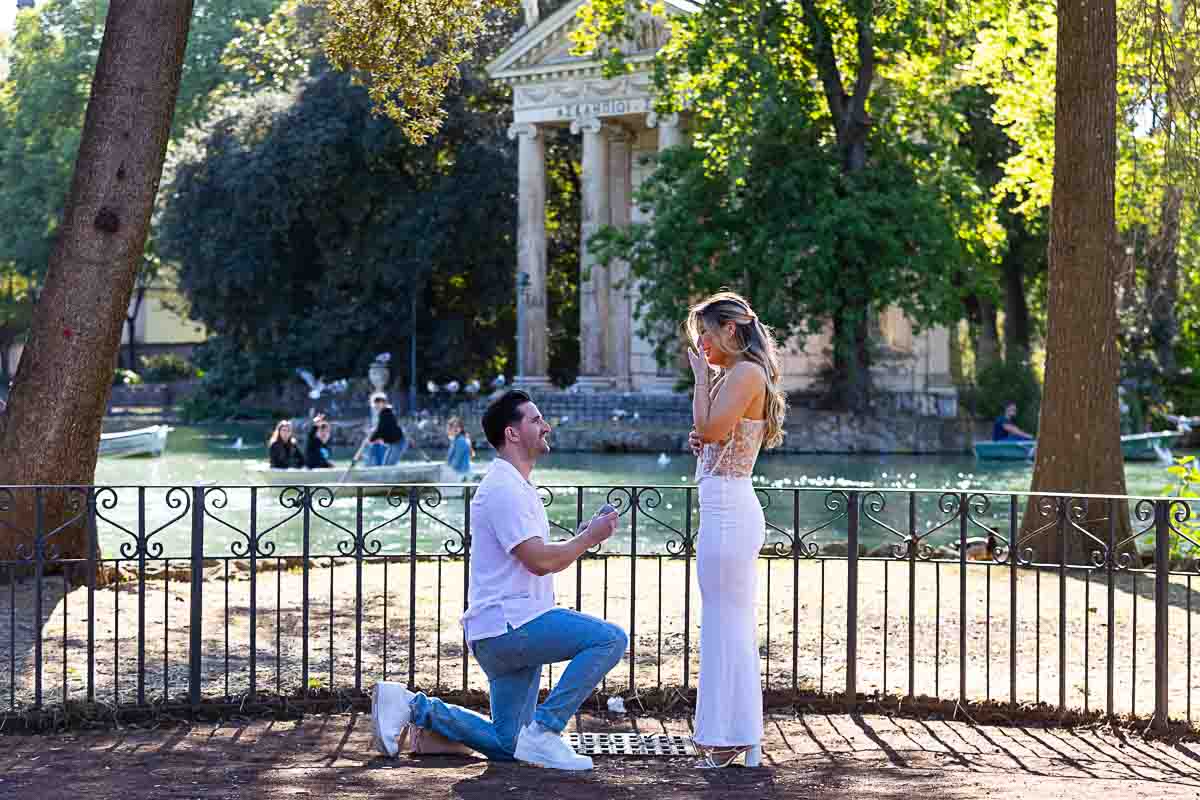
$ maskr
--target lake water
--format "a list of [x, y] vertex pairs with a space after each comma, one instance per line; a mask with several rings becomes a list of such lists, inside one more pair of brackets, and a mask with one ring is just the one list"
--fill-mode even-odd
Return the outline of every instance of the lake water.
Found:
[[[915, 502], [918, 531], [933, 530], [930, 543], [958, 538], [957, 523], [937, 527], [954, 516], [943, 505], [943, 493], [1028, 491], [1032, 466], [1020, 463], [981, 464], [968, 456], [827, 455], [766, 455], [759, 460], [756, 478], [767, 503], [767, 521], [789, 532], [798, 521], [806, 543], [845, 540], [845, 519], [836, 488], [914, 490], [881, 493], [861, 527], [861, 539], [870, 546], [895, 541], [908, 529], [908, 503]], [[205, 511], [205, 554], [244, 556], [253, 507], [261, 551], [278, 556], [302, 553], [304, 516], [290, 503], [293, 495], [279, 488], [257, 487], [246, 467], [265, 461], [265, 426], [181, 427], [173, 429], [165, 456], [155, 459], [100, 459], [96, 473], [96, 485], [117, 487], [98, 527], [103, 554], [113, 558], [138, 530], [138, 487], [221, 486], [225, 490], [210, 495]], [[664, 487], [638, 491], [636, 542], [632, 535], [632, 513], [626, 513], [618, 535], [604, 547], [609, 552], [663, 552], [688, 530], [686, 508], [691, 497], [693, 533], [697, 522], [692, 457], [668, 453], [669, 463], [652, 454], [553, 453], [539, 464], [534, 477], [545, 490], [551, 522], [573, 530], [580, 508], [585, 518], [607, 498], [626, 509], [632, 502], [631, 491], [612, 487]], [[350, 549], [360, 510], [352, 489], [319, 495], [309, 520], [310, 553], [336, 555]], [[184, 497], [165, 488], [144, 488], [146, 527], [167, 558], [186, 557], [190, 551], [190, 519], [181, 505], [170, 505]], [[404, 505], [386, 497], [363, 497], [361, 512], [368, 543], [378, 540], [381, 553], [408, 553], [415, 535]], [[415, 534], [419, 553], [433, 553], [457, 549], [464, 524], [463, 498], [424, 499]], [[1155, 463], [1126, 463], [1127, 488], [1130, 494], [1157, 495], [1167, 480], [1163, 465]], [[1008, 498], [992, 498], [987, 507], [977, 506], [976, 520], [1004, 532], [1009, 526]], [[348, 464], [351, 452], [348, 448], [334, 453], [334, 464]], [[774, 531], [768, 541], [786, 542], [787, 534]], [[973, 525], [970, 536], [982, 534], [983, 528]], [[233, 447], [240, 436], [244, 449]]]

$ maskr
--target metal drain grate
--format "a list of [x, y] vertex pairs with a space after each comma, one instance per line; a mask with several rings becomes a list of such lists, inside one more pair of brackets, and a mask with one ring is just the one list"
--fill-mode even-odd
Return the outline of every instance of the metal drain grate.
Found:
[[645, 735], [630, 733], [572, 733], [567, 735], [567, 742], [577, 753], [587, 755], [667, 757], [696, 756], [697, 750], [691, 738], [684, 736], [659, 734], [655, 735]]

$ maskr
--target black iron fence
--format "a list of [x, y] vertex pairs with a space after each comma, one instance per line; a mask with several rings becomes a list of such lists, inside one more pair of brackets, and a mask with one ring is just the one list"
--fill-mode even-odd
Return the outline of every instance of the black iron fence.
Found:
[[[471, 541], [471, 486], [151, 487], [0, 487], [0, 546], [11, 545], [0, 565], [0, 716], [82, 701], [124, 707], [256, 702], [300, 703], [388, 678], [428, 690], [486, 689], [486, 681], [464, 645], [458, 619], [466, 600]], [[870, 694], [1027, 704], [1192, 720], [1192, 629], [1199, 540], [1191, 500], [885, 489], [847, 485], [791, 487], [775, 484], [757, 489], [769, 526], [759, 565], [759, 624], [764, 690], [844, 694], [849, 705]], [[700, 542], [697, 489], [683, 486], [544, 487], [540, 490], [554, 529], [565, 537], [606, 500], [619, 508], [623, 524], [614, 538], [558, 576], [559, 603], [618, 622], [630, 633], [627, 657], [606, 679], [606, 691], [630, 695], [654, 688], [691, 686], [697, 676], [700, 608], [695, 559]]]

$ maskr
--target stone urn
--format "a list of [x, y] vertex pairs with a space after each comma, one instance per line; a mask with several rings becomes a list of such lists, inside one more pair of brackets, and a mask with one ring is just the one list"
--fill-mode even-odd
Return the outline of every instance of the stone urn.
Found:
[[386, 362], [377, 359], [370, 364], [368, 371], [368, 378], [373, 388], [373, 392], [382, 392], [390, 379], [390, 369]]

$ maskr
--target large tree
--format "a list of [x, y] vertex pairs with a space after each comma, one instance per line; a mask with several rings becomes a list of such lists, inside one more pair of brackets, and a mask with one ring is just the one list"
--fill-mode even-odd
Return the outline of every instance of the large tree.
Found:
[[[63, 205], [72, 176], [104, 23], [107, 0], [48, 0], [35, 10], [19, 13], [11, 48], [11, 71], [0, 87], [0, 205], [0, 279], [11, 273], [40, 284], [63, 216]], [[242, 75], [222, 61], [222, 54], [241, 26], [265, 18], [280, 0], [196, 0], [195, 21], [191, 27], [173, 126], [173, 140], [205, 113], [210, 102], [222, 93], [215, 90]], [[152, 229], [138, 286], [151, 285], [157, 278], [159, 261], [154, 254]], [[134, 332], [135, 308], [130, 315], [126, 366], [138, 370]], [[28, 331], [6, 326], [0, 340], [19, 341]]]
[[[33, 320], [29, 341], [20, 363], [7, 409], [0, 417], [0, 485], [80, 485], [92, 482], [104, 409], [107, 404], [122, 326], [142, 257], [171, 127], [192, 12], [191, 0], [147, 4], [138, 0], [112, 0], [109, 6], [71, 184]], [[71, 512], [69, 492], [48, 490], [36, 503], [34, 491], [15, 491], [15, 503], [0, 530], [0, 559], [11, 559], [40, 522], [43, 534], [58, 528]], [[56, 534], [56, 552], [68, 557], [86, 556], [86, 528], [80, 523]]]
[[[1184, 247], [1183, 238], [1200, 208], [1200, 121], [1193, 112], [1200, 100], [1200, 87], [1194, 66], [1200, 53], [1200, 5], [1192, 0], [1118, 0], [1116, 220], [1122, 254], [1117, 275], [1123, 369], [1126, 377], [1161, 386], [1170, 381], [1181, 356], [1186, 360], [1195, 343], [1179, 338], [1188, 331], [1177, 320], [1194, 302], [1180, 289], [1195, 256]], [[1021, 0], [1015, 3], [982, 4], [977, 45], [967, 66], [968, 79], [986, 85], [996, 98], [991, 114], [1017, 146], [1003, 164], [1005, 174], [996, 189], [1016, 202], [1015, 209], [1035, 221], [1048, 214], [1054, 167], [1054, 95], [1057, 15], [1053, 0]], [[1176, 373], [1177, 386], [1186, 387], [1190, 380]]]
[[[926, 2], [884, 4], [866, 0], [843, 4], [765, 0], [711, 0], [690, 16], [673, 19], [671, 40], [655, 59], [659, 111], [689, 111], [693, 145], [704, 160], [663, 174], [641, 199], [655, 210], [655, 221], [618, 241], [610, 255], [633, 263], [653, 299], [643, 318], [648, 335], [663, 331], [662, 318], [677, 315], [678, 299], [725, 282], [751, 294], [781, 333], [814, 333], [829, 325], [833, 335], [829, 389], [834, 405], [863, 412], [871, 406], [871, 367], [878, 347], [876, 319], [888, 306], [899, 306], [920, 327], [959, 320], [964, 296], [994, 297], [997, 282], [984, 280], [998, 257], [1001, 234], [989, 196], [980, 189], [960, 145], [966, 125], [952, 65], [960, 56], [962, 20], [951, 14], [937, 19]], [[649, 1], [595, 0], [577, 37], [578, 51], [607, 55], [610, 72], [629, 67], [621, 58], [621, 41], [630, 39], [641, 17], [655, 12]], [[690, 232], [686, 208], [699, 214]]]
[[[178, 152], [160, 221], [160, 249], [178, 271], [180, 287], [189, 300], [191, 314], [217, 335], [198, 355], [212, 379], [210, 390], [234, 405], [256, 388], [295, 380], [294, 369], [304, 366], [327, 378], [361, 375], [376, 352], [406, 353], [414, 324], [419, 338], [419, 375], [437, 380], [489, 378], [502, 370], [513, 328], [512, 308], [488, 300], [511, 295], [514, 276], [515, 160], [505, 133], [505, 115], [494, 108], [503, 102], [488, 85], [471, 78], [448, 99], [449, 121], [422, 145], [413, 144], [390, 119], [372, 117], [370, 98], [341, 73], [324, 68], [290, 91], [264, 90], [221, 104]], [[398, 373], [407, 373], [407, 358], [397, 358]]]
[[[367, 91], [331, 68], [322, 48], [333, 24], [326, 9], [288, 1], [266, 20], [245, 25], [223, 59], [240, 78], [168, 161], [160, 234], [169, 265], [178, 270], [191, 313], [215, 335], [195, 355], [205, 370], [205, 398], [218, 401], [192, 410], [206, 416], [232, 413], [255, 389], [295, 380], [294, 367], [307, 366], [328, 378], [361, 375], [375, 352], [408, 348], [413, 292], [419, 295], [417, 320], [419, 382], [488, 377], [512, 368], [513, 307], [491, 299], [512, 295], [514, 274], [515, 152], [505, 133], [512, 114], [508, 89], [486, 79], [481, 65], [510, 42], [517, 23], [511, 14], [489, 14], [485, 34], [439, 103], [445, 117], [436, 131], [417, 143], [391, 119], [379, 116]], [[560, 384], [570, 384], [577, 368], [578, 140], [563, 132], [547, 142], [551, 374]], [[408, 358], [398, 358], [393, 376], [407, 384]], [[257, 191], [266, 182], [277, 191]]]
[[[1037, 492], [1123, 495], [1126, 487], [1119, 433], [1116, 291], [1117, 243], [1115, 194], [1117, 146], [1117, 17], [1115, 0], [1065, 0], [1059, 3], [1055, 92], [1054, 168], [1051, 207], [1047, 351], [1044, 394], [1031, 496], [1021, 530], [1040, 561], [1058, 562], [1060, 544], [1049, 508]], [[1067, 509], [1060, 510], [1104, 540], [1109, 507], [1093, 502], [1081, 519]], [[1068, 528], [1064, 532], [1068, 562], [1087, 564], [1096, 545]], [[1121, 535], [1129, 528], [1123, 506], [1117, 520]]]

